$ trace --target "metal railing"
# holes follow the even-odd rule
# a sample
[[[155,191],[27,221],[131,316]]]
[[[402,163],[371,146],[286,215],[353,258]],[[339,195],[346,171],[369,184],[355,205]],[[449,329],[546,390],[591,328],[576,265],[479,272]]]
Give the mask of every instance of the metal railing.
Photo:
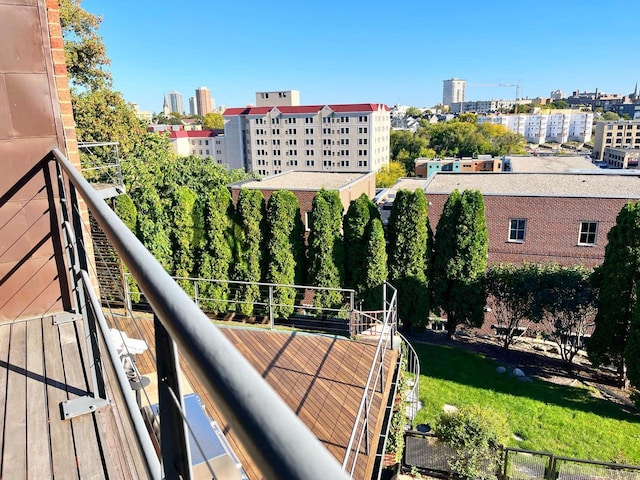
[[[396,314],[397,290],[389,284],[385,284],[383,293],[384,319],[379,326],[379,336],[374,357],[374,361],[370,369],[356,417],[353,430],[346,450],[342,465],[345,470],[352,476],[357,464],[360,452],[363,447],[366,455],[370,454],[369,434],[371,430],[369,410],[376,394],[384,391],[384,363],[386,351],[393,347],[393,339],[397,329],[397,318]],[[391,293],[390,299],[386,296]]]
[[[60,186],[69,192],[66,208],[72,213],[75,236],[82,236],[82,222],[75,195],[80,196],[135,279],[154,311],[156,332],[156,350],[158,363],[160,407],[163,413],[160,419],[160,430],[165,448],[161,448],[165,478],[191,478],[186,442],[183,410],[180,406],[180,389],[176,382],[175,345],[180,348],[221,413],[232,426],[249,455],[265,477],[284,479],[333,479],[348,478],[338,462],[215,326],[104,202],[91,186],[58,149],[53,149],[52,157],[60,168]],[[86,268],[84,264],[81,275],[85,278]],[[150,468],[154,477],[158,478],[157,472]],[[154,459],[148,458],[151,465]]]
[[[122,177],[121,166],[118,151],[118,142],[79,142],[78,146],[80,150],[83,176],[86,180],[93,184],[98,184],[107,185],[117,189],[118,193],[124,193],[125,189]]]

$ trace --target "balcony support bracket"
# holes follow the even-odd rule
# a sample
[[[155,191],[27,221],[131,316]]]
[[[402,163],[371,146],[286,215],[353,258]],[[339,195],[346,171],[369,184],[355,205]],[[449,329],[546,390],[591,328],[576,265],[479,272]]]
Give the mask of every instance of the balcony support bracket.
[[[89,413],[93,413],[100,409],[110,405],[110,401],[107,399],[96,398],[89,396],[85,396],[65,401],[60,403],[61,414],[63,419],[66,420]]]

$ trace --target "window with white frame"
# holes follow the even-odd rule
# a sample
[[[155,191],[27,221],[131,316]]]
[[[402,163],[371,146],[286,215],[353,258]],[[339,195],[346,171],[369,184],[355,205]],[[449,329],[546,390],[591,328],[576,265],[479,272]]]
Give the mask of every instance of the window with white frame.
[[[597,245],[598,222],[594,221],[581,221],[580,224],[579,241],[579,245]]]
[[[526,219],[519,218],[517,219],[510,219],[510,224],[508,241],[513,242],[524,243],[525,239],[526,225]]]

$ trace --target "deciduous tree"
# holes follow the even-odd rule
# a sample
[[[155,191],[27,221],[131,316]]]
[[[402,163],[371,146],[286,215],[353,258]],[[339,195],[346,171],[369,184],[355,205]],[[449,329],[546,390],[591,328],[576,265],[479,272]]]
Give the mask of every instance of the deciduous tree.
[[[203,125],[205,129],[209,130],[224,129],[224,120],[222,114],[218,113],[207,113],[203,119]]]

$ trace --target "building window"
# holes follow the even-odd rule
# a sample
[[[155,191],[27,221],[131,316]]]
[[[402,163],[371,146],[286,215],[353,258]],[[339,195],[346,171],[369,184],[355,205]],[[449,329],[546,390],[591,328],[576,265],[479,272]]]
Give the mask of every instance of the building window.
[[[510,219],[509,240],[511,242],[515,242],[524,243],[525,239],[526,219]]]
[[[597,239],[598,226],[598,222],[592,221],[582,221],[580,225],[579,245],[596,245]]]

